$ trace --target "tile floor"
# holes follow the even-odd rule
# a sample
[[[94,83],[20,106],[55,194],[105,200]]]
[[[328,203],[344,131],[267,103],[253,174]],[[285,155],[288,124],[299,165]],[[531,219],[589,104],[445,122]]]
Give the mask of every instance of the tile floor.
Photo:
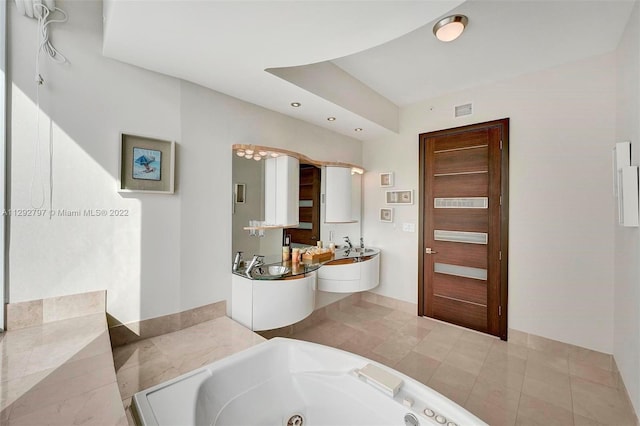
[[[10,426],[29,425],[126,425],[127,421],[120,401],[106,321],[104,313],[90,315],[41,324],[33,327],[8,331],[0,336],[0,425]]]
[[[168,380],[264,341],[264,338],[226,317],[220,317],[181,330],[117,347],[113,351],[113,357],[119,389],[129,425],[136,426],[130,411],[131,398],[135,393]]]
[[[611,356],[535,336],[513,331],[508,343],[488,336],[364,301],[358,301],[352,305],[327,311],[327,318],[306,329],[287,336],[343,349],[377,361],[394,368],[428,385],[461,405],[491,425],[609,425],[624,426],[637,424]],[[270,332],[263,335],[273,338],[278,332]]]

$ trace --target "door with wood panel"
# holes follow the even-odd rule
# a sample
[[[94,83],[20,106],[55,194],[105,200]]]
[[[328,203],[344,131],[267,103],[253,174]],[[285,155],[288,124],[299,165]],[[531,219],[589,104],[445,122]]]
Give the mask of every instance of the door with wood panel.
[[[494,121],[429,133],[420,134],[420,212],[421,252],[419,278],[419,314],[445,321],[507,339],[507,318],[508,200],[508,119]]]

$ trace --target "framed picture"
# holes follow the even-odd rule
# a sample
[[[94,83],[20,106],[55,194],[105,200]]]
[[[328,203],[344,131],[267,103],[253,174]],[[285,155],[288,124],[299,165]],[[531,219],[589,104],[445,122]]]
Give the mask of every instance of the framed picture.
[[[379,220],[382,222],[386,222],[390,223],[393,222],[393,209],[391,208],[381,208],[380,211]]]
[[[246,189],[246,185],[244,184],[235,184],[234,195],[235,193],[234,201],[236,204],[241,203],[245,203]]]
[[[148,192],[174,194],[175,170],[175,142],[141,136],[121,133],[121,139],[119,192]]]
[[[380,187],[392,187],[394,183],[393,180],[393,172],[386,172],[384,173],[380,173]]]
[[[386,191],[386,196],[385,200],[387,205],[397,205],[395,204],[404,205],[409,205],[413,204],[413,190],[399,190],[397,191]]]

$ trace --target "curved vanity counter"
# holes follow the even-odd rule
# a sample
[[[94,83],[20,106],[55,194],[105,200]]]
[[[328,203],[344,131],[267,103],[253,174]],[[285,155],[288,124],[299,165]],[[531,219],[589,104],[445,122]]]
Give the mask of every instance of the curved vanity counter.
[[[322,268],[318,271],[318,290],[326,292],[343,293],[351,293],[365,291],[375,288],[379,285],[380,250],[368,248],[364,253],[357,253],[357,256],[347,256],[340,258],[336,258],[324,264]]]
[[[232,319],[253,330],[258,331],[279,328],[301,321],[312,313],[315,308],[315,290],[340,293],[350,293],[369,290],[379,285],[379,249],[369,248],[338,249],[332,258],[321,262],[307,262],[275,261],[271,258],[272,262],[255,267],[249,274],[243,268],[233,272],[232,281]]]

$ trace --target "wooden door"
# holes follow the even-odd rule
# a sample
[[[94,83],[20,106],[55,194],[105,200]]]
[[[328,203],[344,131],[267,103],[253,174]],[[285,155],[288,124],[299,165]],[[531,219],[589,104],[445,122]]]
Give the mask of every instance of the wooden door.
[[[300,227],[290,229],[283,231],[291,236],[291,243],[297,243],[315,246],[320,236],[320,182],[321,176],[319,168],[312,165],[304,164],[300,164],[299,201],[299,217]]]
[[[421,214],[420,227],[419,314],[442,320],[507,339],[507,279],[508,235],[508,119],[428,133],[420,135],[420,208]]]

